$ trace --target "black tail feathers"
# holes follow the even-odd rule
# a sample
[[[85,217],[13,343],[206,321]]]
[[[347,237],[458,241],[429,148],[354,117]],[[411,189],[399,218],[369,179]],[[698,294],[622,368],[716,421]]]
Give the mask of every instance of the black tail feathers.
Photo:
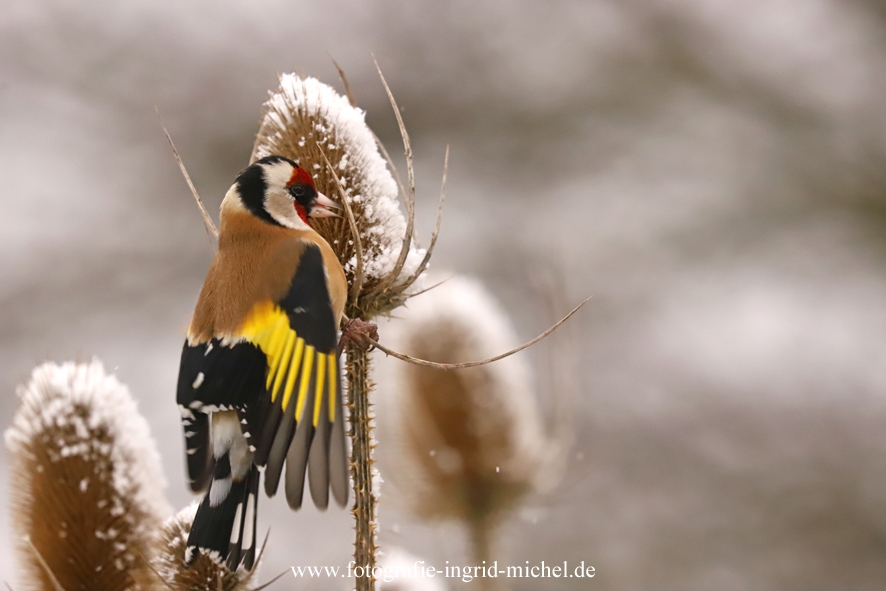
[[[260,474],[254,465],[244,480],[232,482],[229,463],[225,454],[216,464],[212,483],[198,509],[188,538],[185,559],[186,566],[193,564],[201,551],[217,562],[224,562],[232,572],[242,566],[250,571],[255,564],[256,546],[257,504]]]

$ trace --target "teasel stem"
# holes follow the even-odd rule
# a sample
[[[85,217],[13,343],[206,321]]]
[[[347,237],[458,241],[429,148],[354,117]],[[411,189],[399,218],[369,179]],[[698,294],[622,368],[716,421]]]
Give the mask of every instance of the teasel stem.
[[[372,430],[374,426],[369,398],[373,385],[369,377],[370,363],[368,352],[353,343],[348,343],[347,350],[348,405],[350,414],[350,435],[352,443],[351,462],[351,475],[354,492],[354,505],[352,510],[355,520],[354,562],[364,569],[364,576],[356,579],[356,591],[374,591],[376,582],[372,574],[376,564],[377,545],[376,540],[378,491],[373,491],[373,473],[374,467]]]
[[[469,533],[472,553],[471,558],[473,565],[488,567],[492,564],[495,553],[495,536],[497,525],[494,518],[488,515],[477,515],[468,521]],[[502,588],[497,582],[498,578],[480,577],[477,581],[481,590],[486,591],[496,591]]]

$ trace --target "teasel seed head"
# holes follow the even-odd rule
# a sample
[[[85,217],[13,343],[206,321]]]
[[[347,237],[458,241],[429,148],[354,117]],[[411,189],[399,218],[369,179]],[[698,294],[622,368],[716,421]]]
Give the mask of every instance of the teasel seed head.
[[[415,247],[413,240],[413,201],[411,152],[408,148],[408,137],[404,132],[409,170],[410,191],[403,190],[408,219],[404,218],[397,203],[398,183],[389,169],[376,138],[365,122],[365,113],[329,86],[313,78],[302,78],[286,73],[266,104],[251,160],[274,154],[285,156],[297,162],[312,174],[318,190],[343,206],[347,215],[340,218],[325,218],[312,222],[316,230],[329,242],[344,266],[351,291],[346,313],[349,317],[366,319],[386,314],[403,303],[407,291],[426,267],[429,259],[426,252]]]
[[[98,360],[85,364],[43,364],[35,369],[28,384],[18,389],[21,405],[6,435],[6,444],[11,456],[10,481],[13,529],[19,538],[18,553],[30,588],[58,591],[99,590],[137,590],[150,588],[139,583],[137,576],[156,530],[169,511],[163,492],[165,485],[158,455],[146,421],[138,414],[137,407],[127,388],[105,370]]]
[[[192,565],[185,567],[184,560],[187,540],[199,503],[194,502],[166,520],[161,529],[149,559],[151,573],[160,583],[160,588],[170,591],[247,591],[252,588],[250,584],[258,570],[257,566],[251,571],[240,570],[230,571],[221,560],[214,560],[208,555],[201,553]]]
[[[397,473],[390,474],[415,514],[425,519],[456,519],[467,523],[475,540],[477,558],[485,559],[495,529],[501,519],[539,485],[550,450],[532,392],[530,370],[523,358],[514,356],[487,365],[459,370],[445,370],[400,363],[393,366],[396,429],[401,445]],[[478,281],[456,276],[432,290],[411,300],[406,311],[401,311],[395,338],[401,351],[423,359],[452,363],[487,357],[512,346],[517,338],[505,313]]]

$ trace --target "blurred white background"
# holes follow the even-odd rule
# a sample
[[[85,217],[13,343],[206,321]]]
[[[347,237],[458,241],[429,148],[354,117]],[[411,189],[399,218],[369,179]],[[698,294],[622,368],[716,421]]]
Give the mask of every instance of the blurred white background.
[[[598,569],[594,581],[516,580],[514,589],[878,589],[886,578],[886,8],[882,0],[621,0],[487,3],[378,0],[363,2],[76,2],[10,0],[0,12],[0,381],[3,416],[13,416],[16,387],[39,361],[100,357],[134,392],[159,442],[173,506],[188,503],[174,390],[180,346],[213,250],[153,111],[157,105],[201,194],[212,212],[250,154],[261,106],[280,71],[314,75],[341,88],[330,55],[346,69],[361,108],[394,155],[399,152],[397,129],[369,53],[379,58],[414,140],[419,180],[419,226],[427,237],[432,224],[445,146],[452,144],[447,209],[434,267],[478,276],[501,299],[527,340],[554,319],[528,287],[536,277],[563,276],[568,305],[595,296],[571,324],[578,360],[577,441],[563,486],[507,526],[507,563],[585,561]],[[266,578],[292,565],[348,564],[352,540],[348,511],[290,513],[280,498],[261,504],[260,527],[272,525]],[[381,544],[398,545],[434,563],[464,561],[463,532],[418,524],[383,499]],[[0,579],[15,580],[6,511],[0,541]],[[549,403],[541,346],[535,353],[541,406]],[[320,589],[328,586],[284,579],[279,588]]]

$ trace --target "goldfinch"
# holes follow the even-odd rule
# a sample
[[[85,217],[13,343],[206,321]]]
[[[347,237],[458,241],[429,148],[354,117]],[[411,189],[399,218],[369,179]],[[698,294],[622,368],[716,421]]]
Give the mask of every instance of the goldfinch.
[[[317,508],[326,509],[330,490],[340,506],[347,504],[348,485],[337,333],[348,292],[344,271],[329,244],[310,225],[309,218],[336,215],[327,209],[336,205],[316,190],[311,175],[296,163],[278,155],[260,159],[240,173],[221,204],[218,251],[210,267],[193,316],[181,357],[177,394],[184,430],[188,476],[193,492],[207,491],[198,509],[188,538],[185,562],[191,564],[200,550],[232,569],[253,567],[256,547],[256,511],[261,467],[265,474],[264,490],[269,497],[276,493],[285,461],[287,503],[295,510],[301,506],[306,471],[312,498]]]

